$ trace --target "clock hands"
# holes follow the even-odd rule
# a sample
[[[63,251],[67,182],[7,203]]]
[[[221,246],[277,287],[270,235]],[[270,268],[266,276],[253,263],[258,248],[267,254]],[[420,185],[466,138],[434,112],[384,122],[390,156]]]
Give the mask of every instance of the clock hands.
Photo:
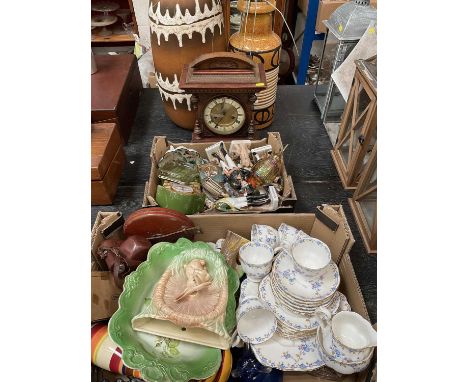
[[[217,117],[220,119],[218,119],[214,128],[218,128],[217,127],[221,121],[225,116],[226,114],[225,110],[226,98],[228,97],[224,97],[223,99],[223,103],[221,105],[221,114],[217,114],[213,113],[210,115],[213,117]]]
[[[219,125],[222,124],[222,126],[231,126],[235,122],[241,122],[236,120],[238,116],[238,108],[230,102],[227,102],[228,97],[223,97],[222,102],[218,102],[213,108],[211,114],[210,112],[211,117],[211,121],[216,124],[211,128],[218,129]]]

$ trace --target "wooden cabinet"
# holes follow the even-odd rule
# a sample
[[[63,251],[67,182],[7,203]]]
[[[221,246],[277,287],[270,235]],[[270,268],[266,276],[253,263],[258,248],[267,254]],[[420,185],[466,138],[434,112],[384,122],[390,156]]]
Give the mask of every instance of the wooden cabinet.
[[[111,1],[120,5],[118,10],[110,13],[118,16],[119,10],[124,9],[130,9],[130,14],[128,17],[127,23],[132,23],[132,33],[128,34],[112,34],[108,36],[98,36],[99,28],[91,29],[91,42],[92,46],[122,45],[133,45],[135,41],[133,34],[138,34],[137,24],[132,0],[111,0]],[[107,29],[111,29],[117,26],[122,26],[122,19],[119,17],[117,22],[109,27]],[[92,0],[91,4],[97,3],[101,0]],[[99,12],[91,11],[91,15],[99,14]]]
[[[377,141],[377,88],[376,67],[376,58],[372,58],[368,61],[362,60],[356,60],[356,69],[351,90],[349,96],[343,115],[338,134],[337,142],[331,153],[337,170],[343,185],[344,189],[355,189],[360,177],[366,166],[373,148]]]
[[[122,54],[120,55],[96,55],[95,59],[98,71],[91,76],[91,122],[95,123],[100,122],[111,122],[116,123],[120,132],[122,138],[126,143],[129,137],[138,106],[140,93],[142,88],[142,83],[140,74],[136,59],[133,54]]]

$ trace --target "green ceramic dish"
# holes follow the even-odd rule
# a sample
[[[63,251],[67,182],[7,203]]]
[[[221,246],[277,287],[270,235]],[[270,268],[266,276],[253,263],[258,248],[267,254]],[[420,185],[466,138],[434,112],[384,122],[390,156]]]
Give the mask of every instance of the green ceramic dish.
[[[204,379],[214,374],[219,368],[222,356],[219,349],[173,340],[132,330],[131,319],[140,313],[144,305],[150,303],[153,288],[175,256],[184,250],[194,248],[209,248],[208,244],[201,242],[192,243],[189,239],[181,238],[175,244],[167,243],[159,243],[153,246],[148,253],[148,259],[139,266],[135,271],[125,278],[124,289],[119,299],[119,308],[112,317],[109,323],[109,334],[111,338],[122,350],[122,359],[126,366],[141,371],[143,379],[149,382],[177,381],[185,382],[191,379]],[[235,310],[236,304],[234,295],[240,285],[235,271],[228,267],[229,296],[225,322],[226,329],[231,332],[236,325],[235,316]]]
[[[173,209],[186,215],[189,215],[204,211],[205,205],[205,201],[206,197],[205,193],[193,194],[187,194],[177,193],[173,191],[168,190],[164,187],[158,184],[156,194],[156,201],[159,206],[166,208]]]

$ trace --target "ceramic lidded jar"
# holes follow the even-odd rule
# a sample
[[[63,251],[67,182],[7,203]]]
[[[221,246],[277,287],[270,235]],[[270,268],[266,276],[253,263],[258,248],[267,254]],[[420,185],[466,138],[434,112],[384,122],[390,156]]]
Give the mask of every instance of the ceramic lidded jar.
[[[255,61],[263,63],[266,72],[267,88],[257,94],[257,99],[254,105],[254,119],[257,129],[262,129],[270,126],[273,120],[276,96],[279,67],[279,62],[281,46],[281,40],[279,36],[273,32],[272,27],[273,13],[275,10],[276,1],[274,0],[267,2],[259,0],[250,2],[245,0],[238,0],[237,7],[242,14],[240,30],[231,36],[229,42],[229,49],[232,51],[245,53]]]
[[[225,28],[221,0],[151,0],[149,10],[149,18],[152,52],[157,81],[166,114],[176,125],[188,129],[193,129],[196,115],[194,110],[190,103],[191,94],[187,93],[179,88],[179,83],[183,65],[191,62],[201,54],[222,51],[226,51],[225,41]]]

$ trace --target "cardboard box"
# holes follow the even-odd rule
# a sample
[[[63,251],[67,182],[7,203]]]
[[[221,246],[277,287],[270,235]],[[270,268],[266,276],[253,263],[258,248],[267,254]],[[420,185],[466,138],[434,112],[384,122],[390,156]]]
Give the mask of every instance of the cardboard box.
[[[327,20],[333,12],[335,10],[340,6],[350,0],[320,0],[319,2],[316,21],[316,29],[315,27],[317,33],[326,33],[326,28],[322,21]],[[302,11],[304,15],[307,15],[308,7],[309,0],[298,0],[298,6]],[[377,9],[377,0],[371,0],[371,6]]]
[[[98,212],[91,234],[91,322],[101,321],[111,317],[118,307],[118,298],[121,291],[115,284],[112,273],[108,271],[106,264],[100,258],[97,254],[97,250],[101,242],[109,237],[114,237],[123,238],[123,234],[122,229],[123,219],[120,212]],[[114,225],[117,229],[112,229]]]
[[[349,252],[354,243],[354,238],[351,232],[341,205],[323,205],[314,213],[286,214],[250,214],[248,219],[241,215],[214,215],[202,214],[189,216],[190,218],[202,231],[195,236],[195,240],[214,241],[221,237],[224,237],[228,229],[246,237],[250,237],[251,224],[267,224],[277,228],[283,222],[296,227],[325,242],[330,248],[333,260],[338,264],[341,280],[339,290],[346,295],[352,310],[369,320],[367,309],[349,256]],[[93,230],[92,251],[95,258],[97,247],[104,238],[101,233],[110,227],[121,217],[120,213],[109,212],[105,213],[99,212]],[[330,381],[330,378],[320,377],[320,369],[312,372],[283,372],[283,382],[303,381],[308,382],[323,382]],[[373,364],[369,368],[360,373],[337,378],[336,381],[345,382],[365,382],[372,372]],[[113,235],[120,235],[118,228]]]
[[[173,143],[167,140],[166,136],[156,136],[154,137],[150,156],[152,165],[149,180],[146,181],[142,206],[144,207],[151,206],[157,206],[155,198],[157,189],[158,177],[158,162],[169,149],[171,145],[175,147],[183,146],[197,151],[202,157],[206,158],[205,149],[214,143]],[[297,199],[291,176],[288,176],[286,169],[283,162],[281,175],[283,179],[284,185],[283,196],[285,196],[279,208],[276,212],[293,212]],[[253,140],[251,144],[251,149],[269,144],[271,145],[274,153],[279,153],[283,151],[283,146],[279,132],[269,132],[268,137],[260,140]],[[251,209],[239,212],[242,213],[262,212],[261,207],[256,209],[252,207]],[[210,211],[209,214],[214,214],[218,215],[222,213],[215,211]],[[229,149],[231,142],[225,142],[226,148]],[[233,212],[228,215],[233,215]]]
[[[107,271],[92,271],[91,278],[91,322],[94,322],[110,318],[114,312],[118,309],[118,299],[122,291],[116,286],[111,272]]]

